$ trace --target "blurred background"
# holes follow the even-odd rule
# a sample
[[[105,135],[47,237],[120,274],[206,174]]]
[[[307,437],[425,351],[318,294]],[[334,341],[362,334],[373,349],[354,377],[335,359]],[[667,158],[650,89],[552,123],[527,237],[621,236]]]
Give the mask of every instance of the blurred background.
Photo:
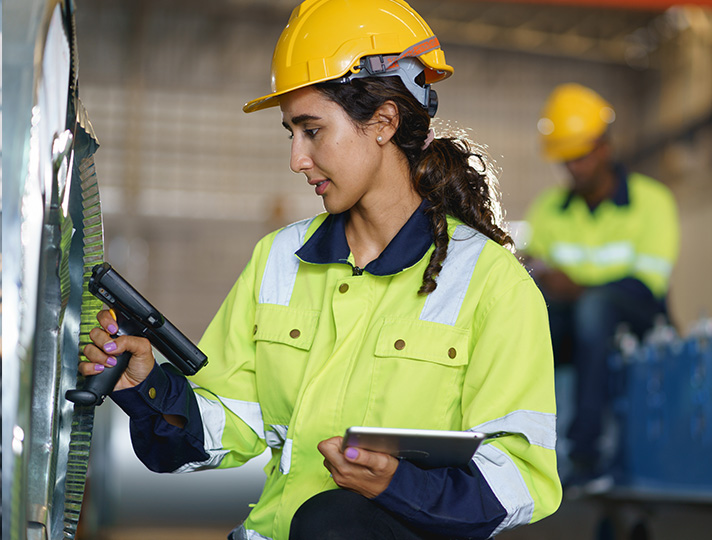
[[[246,116],[242,104],[269,91],[271,53],[296,0],[84,0],[77,3],[80,94],[102,146],[95,156],[105,217],[106,259],[196,342],[247,261],[254,243],[270,230],[322,211],[320,199],[288,166],[290,145],[276,108]],[[712,85],[712,8],[707,0],[684,5],[664,0],[563,0],[535,1],[411,0],[411,4],[430,23],[456,75],[436,87],[441,101],[435,131],[463,130],[496,161],[506,218],[516,230],[530,202],[542,189],[565,180],[564,171],[541,159],[536,126],[544,100],[557,84],[574,81],[595,89],[613,104],[618,116],[611,133],[615,150],[630,168],[657,178],[672,189],[679,206],[682,231],[681,256],[673,273],[670,306],[677,329],[682,335],[702,316],[712,312]],[[237,470],[168,477],[149,472],[133,457],[125,415],[108,403],[97,410],[90,483],[80,532],[83,539],[221,538],[246,515],[261,490],[263,460]],[[654,538],[704,538],[712,525],[709,505],[619,504],[616,519],[631,525],[646,515]],[[612,514],[606,501],[566,501],[556,516],[501,538],[601,538],[601,519]]]

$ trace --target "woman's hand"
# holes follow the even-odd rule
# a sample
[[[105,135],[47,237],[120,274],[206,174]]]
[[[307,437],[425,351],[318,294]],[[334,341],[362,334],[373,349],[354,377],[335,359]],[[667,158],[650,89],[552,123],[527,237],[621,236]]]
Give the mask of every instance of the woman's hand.
[[[92,376],[106,369],[111,369],[116,363],[115,356],[129,351],[132,355],[127,368],[124,372],[114,388],[115,391],[133,387],[142,382],[152,370],[155,362],[150,342],[145,338],[130,336],[122,336],[112,339],[110,335],[117,333],[117,323],[108,310],[102,310],[96,317],[103,328],[95,328],[91,330],[90,337],[93,343],[88,345],[84,349],[84,354],[90,362],[79,362],[79,371],[85,376]]]
[[[345,453],[340,452],[344,437],[336,436],[318,443],[318,449],[325,456],[324,465],[330,472],[335,482],[339,487],[356,492],[368,498],[374,498],[387,488],[398,466],[398,460],[388,454],[351,447],[347,448]]]

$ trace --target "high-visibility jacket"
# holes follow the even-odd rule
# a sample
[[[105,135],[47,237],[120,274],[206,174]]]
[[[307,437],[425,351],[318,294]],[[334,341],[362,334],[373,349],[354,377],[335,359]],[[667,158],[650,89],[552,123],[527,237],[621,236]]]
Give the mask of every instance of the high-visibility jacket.
[[[583,286],[595,286],[630,278],[638,279],[660,300],[668,291],[670,276],[679,251],[679,228],[677,210],[673,195],[663,184],[639,173],[628,174],[619,166],[616,170],[618,186],[615,194],[591,210],[582,198],[561,187],[552,188],[542,193],[531,206],[526,219],[531,228],[531,238],[526,250],[527,254],[543,260],[552,267],[562,270],[576,283]]]
[[[450,245],[435,291],[425,297],[417,294],[433,248],[429,222],[421,207],[378,258],[362,269],[355,267],[344,234],[345,216],[323,214],[281,229],[258,242],[252,258],[199,343],[210,363],[191,379],[203,429],[191,437],[203,445],[203,455],[180,465],[167,456],[177,444],[155,445],[133,422],[141,416],[135,403],[121,405],[131,414],[134,446],[147,464],[151,459],[170,460],[178,471],[239,466],[269,447],[272,453],[263,494],[236,537],[287,540],[292,515],[305,500],[322,491],[337,488],[316,445],[354,425],[452,430],[509,431],[518,434],[488,442],[478,450],[469,469],[448,468],[425,471],[401,461],[389,487],[374,500],[412,523],[454,535],[483,537],[548,516],[559,506],[561,495],[555,460],[555,409],[552,356],[546,308],[539,291],[512,253],[456,220],[449,219]],[[152,374],[139,389],[114,393],[136,392],[146,403],[168,403],[157,374]],[[153,405],[158,411],[176,413],[176,408]]]

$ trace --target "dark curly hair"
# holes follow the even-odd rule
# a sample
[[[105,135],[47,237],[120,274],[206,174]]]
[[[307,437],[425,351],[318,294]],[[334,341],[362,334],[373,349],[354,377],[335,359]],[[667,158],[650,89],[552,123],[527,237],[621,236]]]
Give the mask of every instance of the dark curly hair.
[[[425,150],[422,149],[430,128],[430,118],[426,110],[413,96],[397,76],[357,78],[347,83],[328,82],[315,85],[316,89],[329,99],[342,107],[356,126],[364,127],[370,123],[377,109],[387,101],[393,101],[397,106],[399,114],[397,130],[392,140],[407,158],[414,188],[430,204],[426,211],[431,221],[435,248],[425,271],[419,294],[428,294],[436,289],[435,279],[441,270],[446,256],[449,241],[446,216],[451,215],[484,234],[501,245],[513,248],[513,240],[499,224],[500,206],[496,191],[488,184],[484,156],[474,152],[469,142],[460,137],[435,138]],[[473,168],[473,159],[483,166],[481,172]]]

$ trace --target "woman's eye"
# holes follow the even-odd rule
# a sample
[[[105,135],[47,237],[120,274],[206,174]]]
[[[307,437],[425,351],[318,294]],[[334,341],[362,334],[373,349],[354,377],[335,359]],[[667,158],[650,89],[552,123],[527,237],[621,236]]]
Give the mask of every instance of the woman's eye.
[[[319,128],[315,128],[311,129],[305,129],[304,131],[307,135],[308,136],[312,138],[316,136],[316,135],[319,130]]]

